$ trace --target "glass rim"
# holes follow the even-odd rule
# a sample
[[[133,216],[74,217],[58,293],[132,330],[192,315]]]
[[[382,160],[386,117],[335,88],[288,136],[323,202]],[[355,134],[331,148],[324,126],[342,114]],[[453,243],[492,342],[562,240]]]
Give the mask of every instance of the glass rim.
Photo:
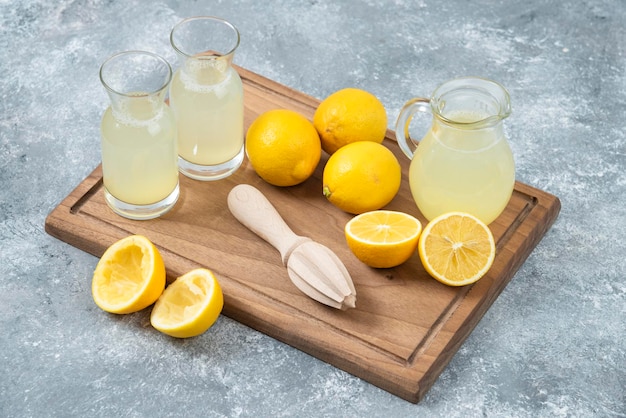
[[[208,16],[195,16],[186,18],[177,23],[172,29],[170,33],[170,43],[176,52],[188,58],[193,58],[198,54],[205,51],[201,51],[191,54],[187,53],[177,46],[174,40],[174,34],[177,29],[190,22],[197,21],[210,21],[222,23],[234,31],[236,37],[236,41],[233,47],[227,52],[219,57],[223,57],[231,55],[235,52],[239,45],[241,40],[240,33],[236,26],[230,22],[222,18],[206,15]]]
[[[442,122],[452,125],[471,127],[481,127],[490,125],[507,118],[511,113],[510,93],[501,83],[484,77],[474,76],[462,76],[446,81],[438,85],[433,92],[429,100],[433,114],[437,116]],[[461,122],[450,119],[442,114],[437,104],[440,102],[440,98],[447,93],[459,89],[459,87],[464,87],[480,91],[492,97],[498,104],[499,112],[480,120],[468,122]],[[478,84],[471,86],[463,84],[472,81]]]
[[[171,66],[167,60],[158,54],[149,51],[139,50],[129,50],[116,53],[108,57],[100,66],[99,75],[100,80],[105,89],[112,93],[126,97],[148,97],[159,93],[167,88],[173,76],[173,71]],[[145,55],[154,58],[164,64],[167,69],[167,75],[162,85],[158,88],[152,91],[132,92],[124,93],[126,92],[121,92],[111,86],[105,79],[103,75],[103,71],[106,65],[119,58],[125,56],[129,56],[132,55]]]

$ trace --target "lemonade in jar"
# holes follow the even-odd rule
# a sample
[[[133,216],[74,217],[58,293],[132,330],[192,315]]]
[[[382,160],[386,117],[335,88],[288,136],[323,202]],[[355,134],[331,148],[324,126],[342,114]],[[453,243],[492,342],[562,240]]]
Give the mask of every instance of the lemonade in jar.
[[[100,76],[110,98],[111,104],[104,112],[101,123],[101,145],[103,177],[105,200],[115,213],[131,219],[149,219],[162,215],[173,207],[179,196],[177,157],[177,131],[172,112],[163,100],[172,75],[171,67],[164,59],[152,53],[140,51],[129,51],[112,56],[101,67]]]
[[[178,131],[179,170],[187,176],[199,180],[216,180],[229,176],[241,165],[244,155],[244,120],[243,87],[239,74],[231,65],[234,54],[239,42],[239,33],[235,27],[226,21],[212,17],[193,17],[184,20],[175,26],[171,33],[171,43],[182,63],[175,73],[170,88],[170,103],[176,119]]]

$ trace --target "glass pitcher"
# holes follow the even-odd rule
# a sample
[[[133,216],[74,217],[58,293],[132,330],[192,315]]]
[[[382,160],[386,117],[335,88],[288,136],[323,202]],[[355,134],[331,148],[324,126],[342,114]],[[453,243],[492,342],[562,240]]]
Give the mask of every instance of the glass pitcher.
[[[510,97],[505,88],[494,81],[475,77],[463,77],[448,81],[437,87],[430,98],[415,98],[407,102],[400,111],[396,124],[396,136],[400,148],[411,161],[409,175],[411,193],[421,213],[429,220],[445,212],[460,211],[472,214],[487,224],[496,219],[504,210],[512,194],[515,181],[515,172],[513,155],[504,134],[503,120],[511,114]],[[413,117],[419,112],[432,113],[432,122],[430,128],[420,142],[410,137],[409,130]]]

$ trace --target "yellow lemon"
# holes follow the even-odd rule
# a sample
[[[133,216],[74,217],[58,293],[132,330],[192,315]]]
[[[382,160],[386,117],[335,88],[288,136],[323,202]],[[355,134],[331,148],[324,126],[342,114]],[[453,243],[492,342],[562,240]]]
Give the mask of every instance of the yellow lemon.
[[[179,338],[184,338],[196,336],[205,332],[215,323],[223,308],[223,295],[220,285],[212,272],[206,269],[200,268],[191,271],[178,278],[167,287],[156,303],[152,311],[150,320],[154,328],[168,335]]]
[[[154,244],[146,237],[139,235],[132,235],[117,241],[106,250],[96,266],[92,280],[92,296],[97,306],[108,312],[119,314],[131,313],[141,310],[154,303],[165,289],[166,274],[164,264],[161,256]]]
[[[459,212],[452,212],[438,216],[428,223],[420,237],[418,245],[419,256],[426,271],[435,279],[447,285],[454,286],[461,286],[473,283],[485,275],[493,263],[495,256],[495,241],[489,228],[481,221],[471,214]]]
[[[359,260],[371,267],[380,268],[389,268],[397,266],[405,262],[415,253],[422,227],[418,219],[408,214],[402,212],[382,210],[376,210],[357,215],[348,222],[345,227],[345,236],[349,247]]]
[[[366,141],[360,141],[343,146],[328,159],[323,172],[323,194],[332,204],[349,213],[357,214],[382,208],[390,202],[398,192],[401,181],[401,167],[395,155],[386,147],[382,144]]]
[[[250,126],[246,135],[246,153],[253,168],[260,177],[272,185],[281,186],[291,186],[299,184],[309,178],[315,170],[321,157],[321,145],[319,136],[312,123],[298,112],[285,109],[274,109],[266,112],[257,117]]]
[[[372,93],[356,88],[345,88],[332,94],[320,103],[314,115],[313,122],[321,138],[322,149],[330,155],[343,146],[356,141],[369,141],[380,143],[384,140],[387,128],[387,118],[386,111],[383,105]]]

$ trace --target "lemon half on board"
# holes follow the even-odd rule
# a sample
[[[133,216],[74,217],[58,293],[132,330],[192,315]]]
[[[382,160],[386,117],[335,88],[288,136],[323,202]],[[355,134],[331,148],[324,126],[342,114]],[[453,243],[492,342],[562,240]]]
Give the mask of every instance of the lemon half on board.
[[[108,312],[119,314],[125,314],[135,312],[147,307],[156,301],[165,288],[166,274],[162,257],[152,242],[144,236],[138,235],[132,235],[115,242],[104,252],[95,269],[92,280],[92,296],[97,306]]]
[[[422,227],[418,219],[406,213],[386,210],[375,210],[358,215],[351,219],[345,226],[345,235],[349,247],[359,260],[371,267],[380,268],[390,268],[404,263],[415,253]]]
[[[471,214],[459,212],[452,212],[438,216],[428,223],[420,237],[418,245],[418,250],[423,266],[431,276],[442,283],[452,286],[462,286],[476,282],[485,275],[492,265],[495,257],[495,242],[489,227]]]
[[[191,271],[179,277],[167,287],[158,300],[152,310],[150,321],[154,328],[172,337],[185,338],[196,336],[205,332],[213,325],[221,313],[224,301],[221,287],[212,272],[202,267]]]

